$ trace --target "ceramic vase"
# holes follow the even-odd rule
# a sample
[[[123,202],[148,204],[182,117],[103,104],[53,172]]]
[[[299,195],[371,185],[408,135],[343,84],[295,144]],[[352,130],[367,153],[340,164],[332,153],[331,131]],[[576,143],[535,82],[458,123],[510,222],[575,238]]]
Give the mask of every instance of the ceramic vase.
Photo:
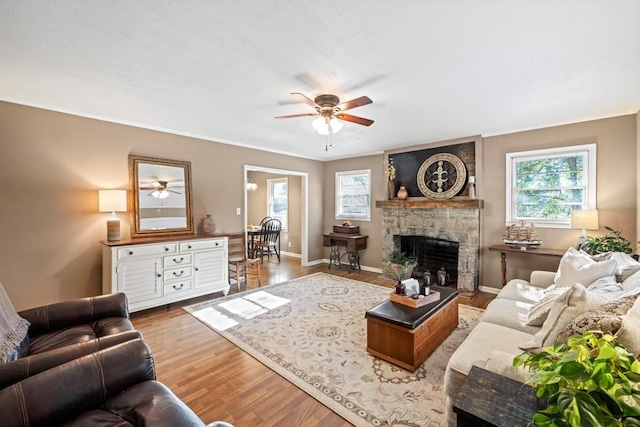
[[[216,226],[214,219],[213,219],[211,214],[207,214],[203,221],[203,231],[208,234],[213,233],[215,232]]]
[[[408,193],[405,187],[403,186],[401,186],[397,194],[398,199],[401,200],[406,200],[408,196]]]

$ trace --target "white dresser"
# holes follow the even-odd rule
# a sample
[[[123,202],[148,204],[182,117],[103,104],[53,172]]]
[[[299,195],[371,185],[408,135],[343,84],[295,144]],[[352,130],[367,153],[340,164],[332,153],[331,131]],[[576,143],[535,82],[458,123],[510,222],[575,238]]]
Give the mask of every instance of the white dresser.
[[[119,292],[127,293],[130,312],[137,311],[216,292],[222,292],[226,296],[229,290],[228,271],[228,238],[224,236],[190,236],[182,238],[147,239],[112,242],[103,242],[103,294]]]

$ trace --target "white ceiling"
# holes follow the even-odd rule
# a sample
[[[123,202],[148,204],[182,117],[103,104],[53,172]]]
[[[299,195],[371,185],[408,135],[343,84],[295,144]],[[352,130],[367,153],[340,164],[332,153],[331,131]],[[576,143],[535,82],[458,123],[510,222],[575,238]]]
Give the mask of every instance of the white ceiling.
[[[171,1],[1,0],[0,5],[0,99],[99,119],[322,160],[376,153],[388,149],[479,134],[485,136],[634,113],[640,109],[640,0],[502,0],[342,1],[187,0]],[[334,93],[344,101],[366,94],[374,103],[348,112],[376,121],[370,128],[349,123],[333,138],[333,146],[325,153],[325,137],[314,133],[310,117],[276,121],[273,116],[313,112],[310,106],[296,101],[288,93],[301,92],[312,98],[321,93]]]

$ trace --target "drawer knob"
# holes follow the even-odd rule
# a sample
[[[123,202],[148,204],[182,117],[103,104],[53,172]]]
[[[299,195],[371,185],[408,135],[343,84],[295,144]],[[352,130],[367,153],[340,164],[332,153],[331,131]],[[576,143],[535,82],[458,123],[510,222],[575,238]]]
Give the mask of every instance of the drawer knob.
[[[128,251],[129,256],[130,255],[133,255],[134,252],[132,251]]]
[[[192,249],[192,246],[190,245],[188,245],[188,249]]]
[[[161,274],[157,274],[157,278],[158,276],[159,278],[163,276]]]
[[[218,246],[220,244],[217,242],[215,242],[215,246]]]
[[[183,288],[184,284],[182,284],[178,287],[175,285],[173,285],[173,288],[176,290],[181,290]]]
[[[170,249],[167,247],[163,248],[166,249],[164,250],[168,252]]]
[[[180,271],[180,273],[174,272],[173,273],[174,276],[177,277],[181,277],[184,273],[184,271]]]
[[[199,268],[197,267],[193,268],[196,270],[194,271],[199,271]]]

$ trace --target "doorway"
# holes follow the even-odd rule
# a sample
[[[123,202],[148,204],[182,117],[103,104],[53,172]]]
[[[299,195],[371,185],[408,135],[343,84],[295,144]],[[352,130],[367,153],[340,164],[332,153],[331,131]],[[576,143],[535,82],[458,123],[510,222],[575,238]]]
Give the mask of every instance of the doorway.
[[[274,182],[280,181],[285,178],[289,178],[287,182],[288,193],[287,198],[288,202],[287,213],[291,207],[286,231],[281,234],[281,249],[284,254],[301,258],[301,266],[308,266],[308,243],[308,174],[304,172],[285,170],[252,165],[244,165],[244,183],[254,185],[244,185],[244,222],[245,226],[250,224],[257,225],[261,219],[268,214],[268,204],[267,197],[269,181]]]

